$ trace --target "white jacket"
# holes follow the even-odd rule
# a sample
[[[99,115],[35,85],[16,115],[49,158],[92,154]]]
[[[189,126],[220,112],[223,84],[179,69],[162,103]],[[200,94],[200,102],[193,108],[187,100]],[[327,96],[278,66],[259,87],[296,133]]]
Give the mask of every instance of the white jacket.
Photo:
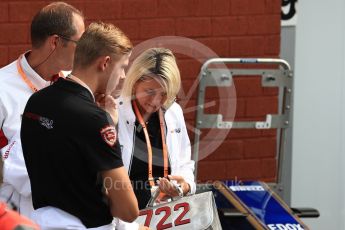
[[[50,206],[37,209],[32,212],[31,219],[39,226],[41,230],[83,230],[89,229],[90,230],[115,230],[115,223],[113,223],[94,228],[86,228],[78,218],[60,209]]]
[[[166,141],[170,164],[171,166],[171,175],[176,175],[183,176],[185,180],[190,186],[190,192],[194,195],[196,188],[194,177],[194,162],[191,158],[191,146],[186,127],[182,109],[177,103],[173,103],[166,111],[164,116],[167,130],[166,137]],[[130,100],[121,98],[117,102],[119,111],[118,134],[122,152],[122,158],[124,165],[127,170],[130,170],[132,161],[134,148],[133,143],[135,139],[135,135],[134,131],[136,118],[132,108]],[[137,229],[138,225],[134,223],[129,224],[118,220],[116,227],[118,229]]]
[[[17,60],[0,69],[0,129],[4,134],[8,142],[8,145],[0,149],[2,155],[4,160],[4,168],[3,172],[4,176],[4,182],[0,190],[0,200],[11,202],[17,206],[20,213],[28,217],[33,209],[32,205],[30,181],[26,169],[21,146],[20,137],[21,118],[26,104],[29,98],[33,93],[31,89],[27,85],[19,74],[17,68]],[[29,66],[24,54],[21,60],[21,65],[28,78],[34,85],[38,89],[44,88],[50,84],[50,82],[43,79]]]

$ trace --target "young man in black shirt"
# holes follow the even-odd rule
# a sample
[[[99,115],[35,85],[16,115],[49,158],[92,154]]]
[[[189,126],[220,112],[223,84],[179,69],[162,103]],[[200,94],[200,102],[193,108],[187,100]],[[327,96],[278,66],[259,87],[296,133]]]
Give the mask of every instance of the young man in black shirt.
[[[32,218],[39,224],[42,229],[55,228],[61,229],[74,228],[83,228],[112,229],[111,223],[114,216],[129,222],[135,220],[138,215],[138,205],[126,171],[123,166],[113,118],[116,112],[113,98],[109,95],[111,90],[115,88],[120,78],[125,76],[124,69],[127,65],[132,48],[130,41],[119,29],[110,24],[98,23],[92,23],[78,42],[76,50],[72,74],[65,79],[61,79],[51,86],[32,95],[27,104],[24,112],[21,130],[21,137],[24,156],[31,183],[33,203],[35,210]],[[110,105],[105,108],[99,108],[105,104]],[[101,95],[94,101],[97,94]]]

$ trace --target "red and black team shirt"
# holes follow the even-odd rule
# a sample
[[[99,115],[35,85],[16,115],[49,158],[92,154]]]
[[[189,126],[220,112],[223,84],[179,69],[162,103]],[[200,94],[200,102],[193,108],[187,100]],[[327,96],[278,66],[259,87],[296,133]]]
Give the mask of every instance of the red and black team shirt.
[[[24,157],[31,183],[34,209],[49,206],[57,207],[79,218],[87,228],[96,227],[112,223],[112,218],[108,204],[102,192],[102,180],[99,173],[104,171],[123,166],[120,150],[114,123],[108,114],[96,105],[90,92],[79,84],[60,78],[56,83],[32,95],[27,103],[22,120],[21,137]]]

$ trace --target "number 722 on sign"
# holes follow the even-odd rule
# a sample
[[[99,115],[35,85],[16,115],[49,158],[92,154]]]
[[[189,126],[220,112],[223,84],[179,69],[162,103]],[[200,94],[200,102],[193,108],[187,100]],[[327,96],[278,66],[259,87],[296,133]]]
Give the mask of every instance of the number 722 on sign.
[[[153,227],[157,229],[157,230],[161,230],[171,228],[173,227],[173,223],[176,226],[185,225],[191,223],[190,219],[186,217],[190,209],[190,207],[189,203],[185,202],[182,203],[178,203],[173,206],[174,207],[166,206],[162,206],[156,209],[149,209],[141,210],[139,216],[139,217],[147,215],[146,216],[144,224],[144,225],[148,227]],[[178,216],[175,218],[174,223],[168,221],[172,215],[172,213],[174,217],[178,211],[182,210]]]

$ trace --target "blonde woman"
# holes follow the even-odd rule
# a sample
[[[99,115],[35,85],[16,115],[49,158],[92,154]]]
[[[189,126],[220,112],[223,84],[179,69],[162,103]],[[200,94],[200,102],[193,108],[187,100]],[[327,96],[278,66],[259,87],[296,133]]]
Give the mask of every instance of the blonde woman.
[[[160,189],[161,194],[157,202],[164,200],[168,197],[182,196],[195,192],[194,172],[194,161],[191,160],[191,148],[189,138],[187,132],[182,109],[175,101],[176,96],[179,91],[181,83],[180,75],[174,55],[170,50],[163,48],[151,48],[143,53],[134,61],[129,70],[123,86],[122,95],[119,100],[118,104],[119,112],[119,140],[122,150],[122,157],[124,165],[127,169],[139,204],[139,209],[145,208],[153,193],[156,188]],[[117,225],[118,229],[133,228],[134,223],[129,225],[122,222]]]

